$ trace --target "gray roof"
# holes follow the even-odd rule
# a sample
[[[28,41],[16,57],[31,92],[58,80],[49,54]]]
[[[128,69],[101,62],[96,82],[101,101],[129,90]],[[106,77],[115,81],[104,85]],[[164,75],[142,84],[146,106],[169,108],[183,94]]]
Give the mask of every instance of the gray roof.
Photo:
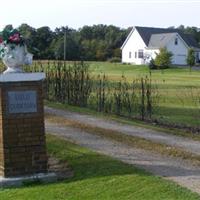
[[[148,46],[152,35],[155,34],[172,33],[178,33],[185,42],[189,47],[198,48],[200,48],[199,44],[198,43],[195,39],[191,34],[184,34],[181,30],[177,29],[171,29],[159,28],[145,27],[141,27],[137,26],[134,28],[136,28],[143,40],[146,45],[147,46]]]
[[[177,35],[177,33],[164,33],[160,34],[152,34],[149,41],[148,47],[156,47],[161,48],[166,46],[169,41]]]

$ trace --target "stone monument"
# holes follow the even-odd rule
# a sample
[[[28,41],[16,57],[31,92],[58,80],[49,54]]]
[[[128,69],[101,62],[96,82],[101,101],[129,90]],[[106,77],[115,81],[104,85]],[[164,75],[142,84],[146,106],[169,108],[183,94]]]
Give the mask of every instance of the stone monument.
[[[21,67],[25,64],[31,64],[32,60],[32,54],[28,53],[24,40],[16,29],[11,29],[5,30],[0,34],[0,56],[7,69],[3,74],[0,74],[0,176],[3,180],[7,178],[19,177],[32,176],[37,177],[37,174],[43,174],[47,173],[47,158],[45,136],[44,120],[43,97],[43,81],[45,78],[45,73],[24,73]],[[2,183],[0,178],[0,187]]]

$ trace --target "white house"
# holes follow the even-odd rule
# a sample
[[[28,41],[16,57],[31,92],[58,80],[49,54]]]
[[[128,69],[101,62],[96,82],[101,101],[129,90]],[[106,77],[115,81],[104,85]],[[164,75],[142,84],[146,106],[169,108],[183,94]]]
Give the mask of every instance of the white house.
[[[172,64],[177,65],[187,65],[186,59],[189,47],[195,49],[196,60],[197,64],[200,60],[200,46],[191,34],[185,34],[179,30],[175,29],[153,28],[147,27],[143,27],[135,26],[131,31],[123,44],[121,48],[122,52],[122,63],[143,64],[147,64],[152,58],[154,59],[159,51],[160,48],[165,48],[173,54],[172,60]]]

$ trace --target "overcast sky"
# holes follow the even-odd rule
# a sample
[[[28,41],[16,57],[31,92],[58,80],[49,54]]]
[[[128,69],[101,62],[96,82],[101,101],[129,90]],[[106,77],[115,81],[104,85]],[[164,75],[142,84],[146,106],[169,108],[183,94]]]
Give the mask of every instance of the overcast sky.
[[[68,26],[76,29],[84,25],[103,24],[111,24],[125,28],[136,25],[141,26],[163,27],[178,26],[181,24],[188,26],[193,26],[200,27],[200,0],[24,0],[10,1],[2,0],[0,5],[1,9],[0,14],[0,30],[7,24],[11,24],[16,27],[23,23],[26,23],[36,28],[43,26],[48,26],[53,30],[57,27],[64,26]]]

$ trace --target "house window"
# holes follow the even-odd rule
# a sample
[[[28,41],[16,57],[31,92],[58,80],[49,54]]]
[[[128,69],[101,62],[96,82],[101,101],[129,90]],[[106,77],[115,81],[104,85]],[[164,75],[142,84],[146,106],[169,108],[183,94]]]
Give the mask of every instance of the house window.
[[[137,58],[137,52],[135,52],[135,58]]]
[[[178,38],[175,38],[175,40],[174,44],[177,45],[178,45]]]
[[[138,50],[138,58],[143,58],[144,56],[143,50]]]
[[[129,58],[131,58],[132,54],[131,56],[131,52],[129,52]]]

